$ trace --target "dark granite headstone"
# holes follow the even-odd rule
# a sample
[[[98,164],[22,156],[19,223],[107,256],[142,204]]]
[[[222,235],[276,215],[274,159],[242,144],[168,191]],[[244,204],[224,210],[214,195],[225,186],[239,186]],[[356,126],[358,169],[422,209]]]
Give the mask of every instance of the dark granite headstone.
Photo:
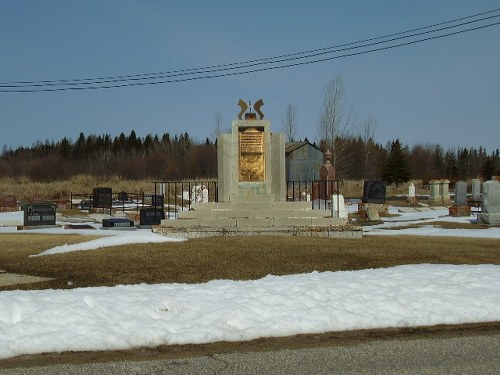
[[[364,180],[364,185],[362,203],[368,203],[385,204],[386,192],[386,185],[383,181],[377,180]]]
[[[51,204],[43,204],[31,204],[24,206],[24,226],[35,226],[56,225],[56,206]]]
[[[126,192],[122,191],[123,192],[118,193],[118,200],[121,202],[127,202],[129,199],[128,194]]]
[[[163,209],[153,208],[144,208],[140,210],[140,225],[160,225],[161,221],[161,220],[165,219],[165,217]]]
[[[110,188],[94,188],[92,198],[93,198],[92,205],[95,208],[112,208],[112,189]]]
[[[164,199],[163,195],[152,195],[151,200],[152,201],[151,205],[154,207],[161,207],[163,208],[164,203]]]
[[[107,228],[122,228],[133,227],[135,223],[131,220],[123,218],[105,218],[107,219],[102,219],[102,227]]]

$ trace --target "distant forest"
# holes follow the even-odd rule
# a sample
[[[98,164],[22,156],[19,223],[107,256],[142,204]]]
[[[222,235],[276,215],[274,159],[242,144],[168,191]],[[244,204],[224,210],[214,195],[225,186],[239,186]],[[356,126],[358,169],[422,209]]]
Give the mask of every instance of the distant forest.
[[[203,178],[215,178],[217,174],[217,158],[216,143],[207,138],[204,142],[196,142],[187,133],[172,136],[168,133],[161,135],[149,135],[139,138],[133,129],[129,135],[122,133],[114,138],[109,135],[85,135],[81,133],[76,141],[66,138],[56,142],[52,141],[38,142],[29,147],[20,147],[14,150],[4,145],[0,159],[0,177],[27,177],[35,181],[46,181],[63,180],[76,175],[85,174],[104,176],[119,176],[125,179],[175,180]],[[336,144],[342,145],[334,155],[338,179],[364,179],[381,178],[393,183],[392,176],[402,171],[403,180],[418,179],[425,181],[436,178],[446,178],[453,181],[475,178],[490,179],[492,175],[500,175],[500,157],[498,149],[488,153],[484,148],[460,148],[444,150],[441,146],[433,144],[417,145],[410,147],[402,145],[397,139],[383,145],[353,137],[336,139]]]

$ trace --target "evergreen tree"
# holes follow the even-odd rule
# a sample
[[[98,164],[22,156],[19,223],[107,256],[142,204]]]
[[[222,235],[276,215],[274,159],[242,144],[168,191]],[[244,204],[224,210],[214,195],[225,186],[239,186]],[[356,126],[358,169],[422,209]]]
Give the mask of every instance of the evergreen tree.
[[[401,183],[409,181],[412,176],[412,172],[410,168],[405,154],[401,146],[399,139],[392,142],[390,148],[390,152],[385,164],[384,168],[383,179],[389,184],[395,183],[397,187]]]

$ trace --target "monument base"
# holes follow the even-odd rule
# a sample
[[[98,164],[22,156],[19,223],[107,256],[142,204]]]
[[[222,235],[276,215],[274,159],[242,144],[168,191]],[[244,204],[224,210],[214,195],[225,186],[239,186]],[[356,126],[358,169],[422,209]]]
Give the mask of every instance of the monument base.
[[[240,236],[263,235],[288,236],[310,236],[356,238],[362,238],[362,229],[347,224],[347,218],[333,218],[330,210],[321,209],[312,209],[311,202],[299,202],[273,201],[274,197],[270,194],[261,195],[235,196],[228,202],[198,203],[192,206],[192,210],[179,213],[177,220],[162,220],[160,226],[154,226],[153,231],[171,236],[189,238],[221,236]]]
[[[289,236],[312,237],[344,238],[351,239],[358,239],[362,238],[362,228],[357,226],[349,225],[342,225],[320,226],[319,227],[309,226],[275,227],[233,227],[229,228],[225,227],[221,228],[213,227],[172,227],[163,225],[153,227],[153,232],[179,238],[203,238],[214,237],[253,236]]]
[[[449,216],[456,217],[467,217],[471,215],[471,209],[469,206],[459,205],[453,205],[449,207]]]

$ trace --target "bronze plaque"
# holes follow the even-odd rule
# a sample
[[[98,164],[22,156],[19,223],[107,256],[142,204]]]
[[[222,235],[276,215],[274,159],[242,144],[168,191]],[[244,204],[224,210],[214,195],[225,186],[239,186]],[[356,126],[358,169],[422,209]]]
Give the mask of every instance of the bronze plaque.
[[[247,128],[239,131],[239,180],[243,182],[259,182],[265,180],[265,170],[264,147],[264,133],[263,129],[256,128],[252,127],[253,128]]]

